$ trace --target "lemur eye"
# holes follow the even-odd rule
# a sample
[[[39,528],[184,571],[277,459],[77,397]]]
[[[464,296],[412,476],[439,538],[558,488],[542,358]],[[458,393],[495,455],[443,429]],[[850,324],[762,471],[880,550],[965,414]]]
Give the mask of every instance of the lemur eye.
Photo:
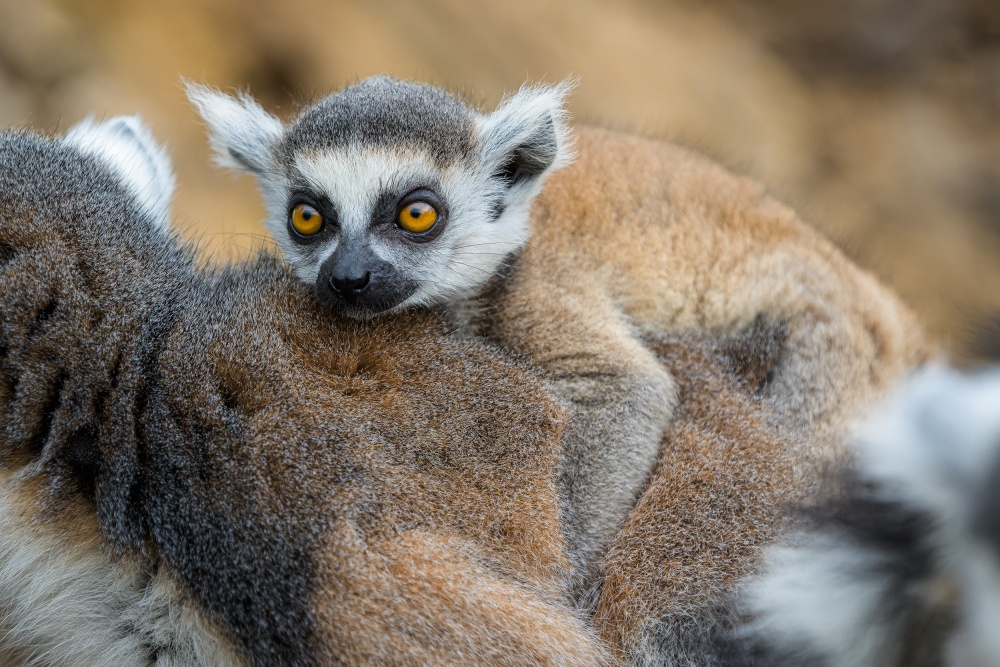
[[[432,205],[425,201],[417,201],[408,203],[398,212],[397,223],[399,227],[408,232],[416,234],[420,234],[428,231],[435,225],[438,219],[438,212]]]
[[[290,223],[294,231],[302,236],[311,236],[318,233],[323,223],[322,215],[313,207],[307,204],[298,204],[292,210],[290,216]]]

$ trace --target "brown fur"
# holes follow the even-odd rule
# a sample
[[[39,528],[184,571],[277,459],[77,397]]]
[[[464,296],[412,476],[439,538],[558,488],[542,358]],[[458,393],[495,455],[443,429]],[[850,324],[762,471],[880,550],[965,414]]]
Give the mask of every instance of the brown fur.
[[[374,76],[308,106],[287,126],[246,97],[237,99],[195,85],[188,92],[208,125],[220,162],[255,173],[269,208],[267,224],[299,276],[326,298],[331,308],[362,319],[417,304],[440,305],[459,324],[536,363],[572,411],[560,468],[560,488],[566,498],[565,525],[581,594],[594,583],[605,550],[647,484],[676,407],[677,385],[664,365],[643,341],[643,336],[697,330],[723,336],[742,329],[761,316],[784,325],[788,332],[772,372],[769,406],[777,423],[796,432],[819,463],[834,456],[847,419],[928,354],[919,326],[898,300],[754,183],[673,145],[591,129],[579,130],[577,161],[566,168],[572,142],[562,106],[568,87],[525,87],[490,114],[480,114],[443,90],[421,84]],[[424,184],[458,212],[417,245],[371,207],[374,201],[394,201],[417,183]],[[304,196],[303,187],[330,220],[306,240],[288,228],[288,203]],[[344,291],[348,274],[361,288]]]
[[[654,341],[653,348],[680,383],[680,408],[667,434],[661,456],[649,486],[614,541],[602,566],[602,589],[594,611],[594,622],[610,645],[635,662],[646,664],[682,664],[682,657],[701,656],[701,664],[707,664],[717,634],[729,619],[723,606],[735,582],[752,571],[761,547],[775,534],[784,505],[799,493],[793,469],[800,460],[794,456],[787,434],[771,425],[766,400],[768,388],[763,382],[779,359],[771,344],[781,341],[784,332],[768,323],[759,322],[727,341],[691,335]]]
[[[772,536],[785,503],[813,487],[817,471],[845,455],[840,446],[855,419],[933,351],[915,318],[897,298],[753,182],[733,175],[699,156],[670,145],[594,130],[580,131],[577,162],[550,178],[537,205],[533,235],[503,297],[493,300],[489,320],[498,339],[535,357],[605,354],[609,343],[588,329],[607,330],[606,323],[625,321],[637,336],[653,337],[650,347],[678,383],[681,397],[649,486],[614,539],[599,574],[594,621],[609,644],[632,662],[711,664],[711,644],[728,616],[722,607],[736,580],[752,571],[760,548]],[[694,339],[662,341],[664,331],[699,332]]]
[[[316,318],[318,305],[309,300],[278,310],[278,336],[247,347],[247,340],[233,337],[230,325],[221,328],[232,343],[217,342],[226,353],[224,368],[240,369],[248,355],[265,361],[262,368],[221,379],[239,391],[234,399],[254,411],[267,483],[275,488],[273,513],[280,521],[322,526],[324,537],[314,548],[316,591],[313,608],[326,659],[358,664],[389,661],[399,664],[459,663],[471,650],[497,664],[592,664],[601,655],[584,628],[568,611],[563,585],[567,566],[560,536],[553,478],[562,415],[548,400],[525,405],[527,394],[544,391],[538,382],[512,365],[499,363],[474,344],[441,338],[442,328],[427,317],[385,321],[374,327],[347,320]],[[180,374],[191,387],[211,386],[212,376],[201,378],[199,368],[219,365],[195,359]],[[277,295],[268,295],[244,307],[254,314],[268,311]],[[243,480],[213,481],[211,487],[239,488]],[[309,313],[315,324],[300,320],[296,313]],[[301,445],[289,449],[289,436]],[[274,396],[262,407],[261,397]]]

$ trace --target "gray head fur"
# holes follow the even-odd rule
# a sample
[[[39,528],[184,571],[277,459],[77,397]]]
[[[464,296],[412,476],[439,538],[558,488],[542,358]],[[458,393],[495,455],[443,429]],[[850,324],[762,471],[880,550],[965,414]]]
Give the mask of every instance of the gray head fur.
[[[443,90],[424,84],[400,81],[382,76],[369,78],[336,94],[328,96],[304,110],[286,132],[281,145],[286,160],[293,159],[295,154],[304,150],[337,149],[352,147],[380,147],[390,150],[402,146],[428,154],[441,167],[472,156],[475,114],[467,105]]]
[[[188,85],[188,94],[207,123],[219,163],[251,172],[258,178],[268,209],[268,226],[299,278],[313,285],[324,300],[352,317],[367,317],[412,306],[448,303],[472,293],[492,277],[503,261],[525,243],[529,234],[529,209],[546,176],[572,159],[563,103],[571,84],[526,86],[508,98],[492,113],[482,114],[440,88],[380,76],[367,79],[310,105],[287,126],[244,95],[235,98],[199,85]],[[425,233],[408,233],[396,223],[411,202],[427,202],[437,211],[437,223]],[[322,216],[322,229],[304,238],[289,225],[292,209],[303,203]]]

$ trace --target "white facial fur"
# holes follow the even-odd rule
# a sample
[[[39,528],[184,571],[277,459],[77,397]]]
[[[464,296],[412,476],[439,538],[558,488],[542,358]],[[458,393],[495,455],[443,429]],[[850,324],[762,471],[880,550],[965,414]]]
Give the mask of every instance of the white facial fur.
[[[269,203],[268,225],[300,279],[310,283],[315,281],[320,267],[333,253],[341,238],[367,239],[374,253],[381,259],[397,267],[404,266],[408,276],[420,283],[420,289],[396,308],[445,302],[480,286],[491,277],[504,257],[521,247],[528,237],[528,206],[524,203],[510,207],[492,223],[491,203],[499,196],[497,184],[486,175],[460,164],[441,169],[434,166],[430,157],[413,152],[376,149],[325,151],[296,159],[296,170],[316,192],[327,196],[338,211],[340,233],[317,252],[306,253],[296,244],[288,240],[286,199],[282,197]],[[433,242],[421,244],[407,243],[401,234],[393,242],[369,232],[371,215],[380,195],[387,190],[406,191],[407,186],[433,183],[449,207],[445,231]],[[280,190],[269,186],[268,191]]]
[[[277,155],[284,127],[246,96],[236,99],[200,86],[189,86],[189,94],[209,126],[219,162],[251,171],[258,177],[269,214],[266,223],[299,277],[309,284],[317,282],[321,268],[344,239],[366,240],[373,255],[419,286],[414,293],[391,309],[447,303],[472,293],[492,278],[503,259],[524,245],[530,233],[530,208],[547,175],[573,159],[563,103],[573,83],[565,82],[558,86],[527,86],[505,100],[495,112],[483,116],[472,111],[473,154],[443,165],[418,148],[404,145],[350,145],[324,149],[305,147],[290,157]],[[409,187],[431,186],[449,209],[445,228],[433,241],[422,243],[408,242],[402,232],[397,239],[370,230],[373,210],[381,194]],[[294,183],[303,181],[315,195],[328,198],[337,212],[339,232],[306,247],[291,239],[287,227],[290,191]],[[548,165],[541,173],[510,184],[496,177],[516,149],[523,158],[535,158]],[[537,153],[531,153],[532,142],[547,131],[555,136],[555,154],[541,155],[553,145],[539,145]],[[496,216],[497,203],[502,204],[502,214]]]
[[[171,199],[175,186],[175,180],[170,161],[165,151],[156,141],[139,116],[118,116],[102,122],[95,122],[93,118],[88,118],[73,126],[62,139],[65,143],[102,160],[113,169],[133,192],[142,206],[162,229],[169,225]]]

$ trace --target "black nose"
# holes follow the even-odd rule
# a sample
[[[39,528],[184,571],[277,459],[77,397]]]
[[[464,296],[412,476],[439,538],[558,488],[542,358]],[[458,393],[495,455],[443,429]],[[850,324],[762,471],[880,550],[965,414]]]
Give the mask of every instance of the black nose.
[[[339,277],[331,275],[329,278],[329,282],[334,292],[345,298],[353,298],[361,295],[370,286],[371,273],[367,272],[361,277]]]

